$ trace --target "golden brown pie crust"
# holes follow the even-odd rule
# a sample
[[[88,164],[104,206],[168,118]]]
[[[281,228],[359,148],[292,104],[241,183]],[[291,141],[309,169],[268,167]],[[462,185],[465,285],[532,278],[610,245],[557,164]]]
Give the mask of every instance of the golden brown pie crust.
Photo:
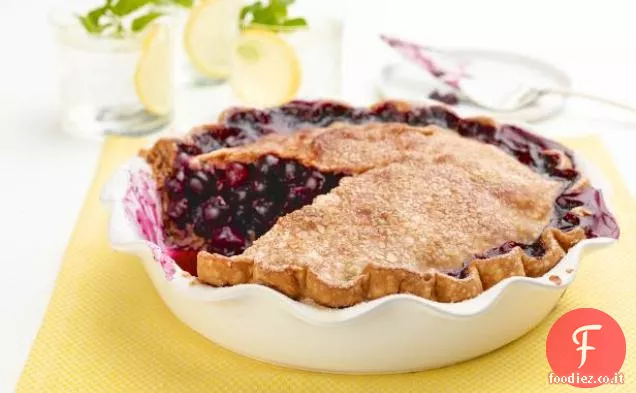
[[[232,258],[201,251],[198,260],[198,276],[201,281],[216,286],[257,283],[269,286],[295,299],[306,298],[330,307],[343,307],[395,293],[409,293],[441,302],[455,302],[472,298],[508,276],[539,276],[551,269],[562,257],[566,250],[585,236],[581,229],[564,233],[552,228],[546,230],[554,199],[562,191],[561,184],[542,177],[494,147],[464,138],[436,127],[421,129],[395,124],[367,126],[341,126],[303,131],[288,137],[278,136],[236,149],[224,149],[197,157],[197,161],[218,166],[226,162],[251,162],[264,154],[276,154],[322,170],[352,173],[357,175],[343,179],[339,187],[319,197],[311,204],[280,218],[276,224],[241,255]],[[528,256],[518,247],[506,254],[492,258],[471,260],[467,277],[459,279],[445,273],[461,269],[465,260],[473,255],[509,240],[532,243],[539,236],[547,251],[541,259]],[[356,147],[348,146],[349,137],[357,142]],[[339,267],[338,275],[331,274],[334,267]],[[337,151],[333,156],[322,153]],[[327,145],[330,149],[314,148]]]
[[[253,162],[267,153],[291,159],[324,171],[351,174],[329,193],[318,197],[313,203],[285,216],[241,255],[230,257],[201,251],[198,258],[198,277],[201,282],[216,286],[227,286],[245,283],[257,283],[269,286],[295,299],[309,299],[328,307],[344,307],[396,293],[408,293],[441,302],[457,302],[472,298],[509,276],[539,277],[554,267],[571,247],[587,236],[581,227],[565,232],[547,226],[554,199],[562,190],[560,183],[543,178],[495,147],[470,140],[436,127],[416,128],[401,124],[374,124],[356,126],[340,124],[323,129],[302,130],[289,136],[273,134],[241,147],[219,150],[192,158],[192,165],[222,166],[230,162]],[[368,246],[350,247],[362,258],[369,258],[369,263],[355,265],[347,275],[346,265],[338,277],[329,277],[321,267],[339,265],[338,252],[326,253],[319,264],[295,260],[300,255],[305,258],[309,249],[320,242],[300,241],[289,234],[303,234],[299,223],[311,227],[311,233],[320,234],[320,227],[325,220],[357,220],[375,214],[386,220],[396,216],[396,211],[378,209],[378,205],[365,206],[364,202],[380,194],[385,202],[391,200],[391,193],[375,192],[383,178],[393,190],[401,184],[409,184],[409,176],[417,176],[417,181],[407,191],[414,192],[417,188],[445,179],[466,188],[454,190],[455,194],[443,195],[450,183],[442,182],[433,194],[419,195],[423,207],[427,198],[447,203],[431,204],[429,212],[442,212],[453,219],[472,218],[455,228],[441,217],[424,216],[426,223],[441,224],[420,235],[440,234],[424,244],[416,241],[408,258],[398,253],[373,259],[359,250],[366,250],[372,255],[378,236],[404,228],[412,233],[418,233],[418,227],[408,220],[388,226],[368,225],[367,229],[378,229],[368,237]],[[171,173],[179,141],[175,139],[160,140],[151,150],[142,152],[160,185]],[[528,255],[518,246],[505,254],[490,258],[472,257],[505,241],[530,242],[540,239],[546,252],[539,258]],[[341,197],[352,191],[347,210],[352,216],[336,215],[337,209],[322,211],[322,204],[334,197]],[[560,168],[573,167],[568,157],[560,151],[550,151],[557,159]],[[463,193],[481,198],[471,209],[466,198],[458,200],[452,197]],[[486,205],[504,218],[496,223],[483,221],[497,216],[491,211],[478,211]],[[464,277],[458,278],[446,273],[461,269],[466,260],[468,264]],[[404,244],[392,241],[384,249],[404,251]],[[175,237],[180,233],[166,220],[164,230]],[[462,244],[473,242],[475,249],[453,247],[453,239]],[[305,245],[303,252],[293,249],[293,243],[281,241],[290,237],[301,246]],[[583,215],[588,213],[583,209],[573,209],[572,214]],[[206,126],[206,130],[196,129],[189,134],[213,130],[214,126]],[[276,243],[281,245],[282,252],[270,252]],[[570,189],[584,186],[587,181],[583,179]],[[407,176],[402,182],[389,182],[402,175]],[[197,246],[197,240],[189,239],[187,245]],[[477,223],[483,223],[484,232],[476,229]],[[454,206],[462,210],[448,211]],[[364,193],[372,185],[374,190]],[[467,234],[474,238],[461,238]]]

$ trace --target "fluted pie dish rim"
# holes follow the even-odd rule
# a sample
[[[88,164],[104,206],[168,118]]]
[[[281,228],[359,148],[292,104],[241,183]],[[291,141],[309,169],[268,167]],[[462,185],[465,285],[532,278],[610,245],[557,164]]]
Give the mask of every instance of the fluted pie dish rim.
[[[379,307],[385,307],[394,302],[414,302],[436,312],[455,317],[473,317],[485,312],[507,292],[507,288],[518,285],[528,285],[548,291],[565,290],[575,279],[580,263],[580,254],[584,249],[607,245],[618,240],[613,238],[599,237],[582,240],[568,250],[564,257],[551,269],[540,277],[514,276],[506,278],[476,297],[455,303],[444,303],[409,294],[394,294],[363,302],[344,308],[329,308],[308,302],[295,300],[267,286],[256,284],[240,284],[224,287],[216,287],[202,284],[193,276],[174,263],[174,272],[170,278],[166,278],[172,288],[186,298],[194,301],[215,302],[254,296],[267,296],[275,300],[288,311],[294,311],[298,317],[309,322],[320,323],[345,322],[370,312]],[[131,172],[145,166],[141,159],[133,158],[119,168],[102,191],[101,201],[110,208],[108,234],[111,245],[114,249],[134,254],[143,259],[152,259],[153,268],[165,275],[162,265],[156,259],[156,245],[140,236],[137,229],[126,215],[123,200],[126,186]],[[612,190],[598,169],[575,154],[575,161],[592,183],[602,190],[607,204],[611,208],[610,199]]]
[[[518,338],[535,326],[550,312],[576,277],[583,249],[604,246],[616,240],[604,237],[582,240],[568,250],[564,257],[546,273],[536,278],[514,276],[506,278],[474,298],[455,303],[443,303],[408,294],[392,294],[343,308],[328,308],[293,299],[267,286],[256,284],[242,284],[225,287],[202,285],[195,277],[184,271],[154,243],[143,238],[139,228],[129,217],[130,209],[126,201],[131,178],[138,175],[145,181],[152,179],[150,168],[142,158],[135,157],[120,167],[103,190],[101,199],[110,209],[108,235],[112,248],[137,256],[162,299],[173,313],[188,326],[205,337],[228,349],[255,359],[288,367],[324,372],[366,374],[406,372],[441,367],[478,356],[498,348]],[[610,210],[611,189],[599,170],[574,152],[572,157],[576,165],[595,187],[601,190]],[[531,132],[536,127],[521,123],[511,124]],[[149,186],[142,181],[138,188]]]
[[[139,154],[149,164],[159,199],[159,217],[165,243],[180,264],[197,252],[195,268],[186,269],[207,285],[224,286],[253,283],[268,285],[296,300],[306,299],[328,307],[344,307],[396,293],[408,293],[442,302],[459,302],[475,297],[507,276],[541,276],[561,260],[569,248],[587,237],[618,237],[619,229],[599,190],[595,189],[572,161],[573,153],[563,145],[507,124],[500,125],[485,117],[462,118],[442,107],[417,107],[401,101],[384,101],[363,109],[326,101],[294,101],[279,107],[265,109],[233,108],[223,111],[219,123],[197,127],[181,138],[163,138]]]
[[[554,285],[559,283],[563,284],[563,278],[559,277],[557,279],[555,275],[550,273],[564,260],[569,252],[569,248],[576,245],[578,243],[603,243],[603,241],[599,241],[589,242],[588,237],[595,237],[599,238],[599,236],[587,236],[587,234],[583,232],[585,230],[581,226],[566,224],[573,228],[568,231],[564,232],[551,223],[543,229],[539,238],[536,242],[543,250],[543,255],[539,254],[538,259],[534,257],[532,247],[526,248],[519,248],[524,244],[514,243],[507,248],[501,248],[507,245],[500,247],[503,251],[498,251],[494,254],[478,257],[483,259],[476,259],[477,257],[471,257],[472,259],[469,264],[464,264],[463,273],[449,273],[450,277],[445,281],[456,281],[458,282],[466,276],[473,275],[477,275],[479,283],[480,289],[484,279],[479,277],[479,273],[489,275],[487,274],[493,275],[493,273],[487,270],[483,271],[481,268],[477,269],[476,266],[484,266],[493,265],[493,259],[496,263],[499,258],[510,259],[510,256],[514,254],[519,254],[523,265],[522,269],[526,270],[526,260],[530,259],[530,263],[534,263],[536,265],[529,264],[530,268],[536,268],[537,264],[539,268],[538,273],[531,277],[526,277],[531,279],[531,281],[536,281],[544,277],[549,274],[552,278],[549,285]],[[158,213],[158,219],[161,223],[159,225],[160,229],[155,229],[155,232],[160,232],[164,231],[166,214],[162,209],[165,210],[165,203],[162,204],[161,197],[168,198],[170,194],[166,194],[164,190],[162,195],[161,186],[166,186],[161,183],[161,177],[168,177],[161,171],[165,172],[165,162],[160,162],[159,165],[159,172],[158,172],[156,159],[153,160],[152,153],[160,145],[156,143],[151,148],[143,150],[141,156],[145,159],[141,161],[133,159],[130,163],[127,164],[129,174],[130,176],[131,171],[140,171],[142,172],[150,169],[150,182],[155,182],[154,185],[147,186],[151,188],[154,187],[158,188],[157,195],[158,199],[157,203],[159,212]],[[580,166],[585,166],[577,156],[576,158],[574,153],[564,148],[563,151],[557,149],[556,153],[549,153],[551,154],[555,154],[558,160],[556,164],[557,168],[556,172],[558,176],[562,176],[563,172],[567,176],[569,176],[569,168],[574,168],[574,172],[577,176],[566,186],[564,186],[565,191],[562,191],[562,196],[568,193],[568,188],[575,189],[578,187],[586,187],[590,189],[595,190],[594,188],[590,186],[590,179],[585,170],[580,170]],[[491,284],[486,286],[484,282],[484,288],[479,290],[477,295],[472,294],[463,298],[454,299],[451,297],[445,300],[441,298],[437,298],[420,294],[415,290],[398,291],[401,292],[406,292],[404,298],[409,298],[411,294],[420,295],[420,297],[429,298],[435,302],[462,303],[478,298],[489,292],[489,287],[493,286],[498,286],[502,278],[500,277],[491,278]],[[383,101],[370,107],[369,111],[380,110],[380,114],[384,111],[396,113],[413,113],[420,108],[401,101]],[[395,289],[394,292],[385,293],[379,296],[363,298],[353,302],[339,303],[332,304],[327,302],[321,302],[319,298],[314,297],[304,298],[312,304],[314,300],[318,300],[318,304],[313,305],[324,305],[330,307],[349,307],[354,306],[358,303],[367,303],[376,300],[376,298],[382,298],[395,295],[399,295],[402,293],[395,293]],[[466,121],[475,121],[478,126],[476,127],[490,127],[491,125],[495,133],[498,132],[499,126],[494,120],[487,118],[472,118],[462,119],[448,109],[442,109],[442,112],[446,112],[450,116],[454,116],[459,122]],[[220,117],[221,125],[224,122],[231,122],[231,119],[236,117],[236,113],[241,114],[242,111],[249,113],[250,109],[238,108],[230,108],[222,113]],[[214,136],[214,134],[219,132],[215,129],[216,125],[206,126],[213,131],[211,132],[204,126],[198,127],[191,131],[189,135],[194,135],[189,140],[187,135],[186,137],[187,144],[192,142],[197,135],[208,133]],[[178,264],[175,263],[174,266],[179,274],[176,275],[189,280],[188,286],[193,288],[204,285],[201,281],[193,278],[186,272],[181,271]],[[226,287],[224,286],[246,285],[250,285],[250,281],[236,281],[228,280],[222,277],[222,279],[210,281],[204,280],[210,283],[214,282],[216,286]],[[542,261],[548,257],[546,254],[553,251],[545,245],[550,242],[555,244],[559,252],[557,255],[553,255],[552,262],[546,265],[547,264]],[[268,285],[277,289],[281,292],[288,295],[295,300],[299,300],[297,297],[293,296],[283,289],[282,289],[280,285],[270,284],[256,280],[255,282],[257,285],[262,284]],[[202,258],[204,263],[211,259],[214,255],[206,252],[202,252],[198,254],[199,269],[201,268]],[[484,142],[484,137],[478,135],[475,138],[473,135],[469,135],[469,137],[463,138],[467,135],[462,134],[462,138],[456,138],[459,139],[477,139],[488,144],[494,144],[499,143],[486,140]],[[221,145],[221,150],[216,151],[222,151],[221,156],[231,156],[234,150],[239,150],[241,149],[229,148],[224,148]],[[223,269],[222,269],[221,273],[225,272],[222,270],[227,270],[225,264],[232,259],[223,257],[223,255],[219,255]],[[582,217],[585,217],[585,208],[575,209],[570,206],[571,202],[566,201],[568,212],[578,210],[583,210]],[[514,276],[505,278],[502,280],[518,279],[518,272],[517,274],[506,271],[504,277],[510,275]],[[388,277],[389,280],[399,280],[408,281],[408,278],[391,276],[391,272],[389,272]],[[544,138],[538,142],[539,144],[544,142],[548,144],[548,146],[561,146]],[[257,120],[252,120],[259,126],[258,122],[264,123],[262,119],[264,115],[258,116],[251,116]],[[298,101],[299,105],[316,105],[321,103],[320,101],[316,102],[302,102]],[[165,142],[175,144],[180,143],[180,139],[169,139]],[[243,274],[245,271],[237,270],[239,271],[234,270],[229,272],[232,274]],[[214,155],[213,153],[203,154],[204,160],[202,161],[209,160],[208,156]],[[599,199],[601,199],[600,210],[605,209],[603,205],[603,198],[601,193]],[[531,127],[527,125],[523,124],[521,130],[524,132]],[[340,105],[344,108],[354,108],[338,103],[333,103],[336,107]],[[529,139],[536,138],[531,134],[521,136]],[[435,287],[435,280],[433,280],[433,292],[438,291],[440,289]],[[498,137],[486,135],[486,139],[495,139]],[[429,132],[434,135],[437,130],[433,125],[433,130]],[[552,148],[548,149],[542,146],[543,151],[552,151]],[[516,269],[513,267],[505,266],[505,262],[502,266],[505,268]],[[327,101],[322,101],[323,106],[325,102],[328,106],[331,103]],[[292,281],[296,281],[292,273],[290,276]],[[364,274],[370,277],[371,273],[365,271]],[[457,131],[461,133],[461,125],[459,125]],[[136,169],[131,169],[131,164],[132,162]],[[268,113],[266,112],[258,112],[258,110],[254,110],[255,113]],[[162,243],[160,247],[169,247]],[[429,107],[433,110],[439,109],[435,107]],[[555,210],[558,203],[554,202]],[[410,127],[405,125],[404,129],[408,129]],[[320,129],[318,135],[322,137]],[[331,132],[324,132],[328,136]],[[505,127],[511,126],[508,122]],[[333,126],[324,130],[330,131],[329,128],[333,128]],[[285,280],[290,280],[290,277],[286,277]],[[461,308],[465,306],[456,306],[454,307]],[[351,125],[352,129],[358,127]],[[460,290],[465,291],[465,288],[460,288]],[[287,105],[294,105],[294,102],[293,102]],[[430,127],[422,129],[426,131]],[[531,276],[531,274],[523,273],[526,275]],[[413,128],[413,130],[419,130],[421,129]],[[295,139],[302,140],[303,137]],[[170,158],[174,161],[177,158]],[[618,231],[618,227],[616,226],[615,230]],[[333,112],[333,108],[328,108]],[[197,157],[196,161],[201,161]],[[531,165],[526,163],[526,167]],[[521,264],[517,260],[517,265]],[[254,268],[250,267],[250,272]],[[499,272],[495,271],[495,276]],[[387,278],[381,276],[380,279]],[[564,166],[563,170],[559,167]],[[459,275],[464,274],[463,278]],[[511,125],[514,126],[519,127],[519,125]],[[439,275],[444,275],[444,273],[440,273]],[[300,133],[307,131],[308,130],[304,130]],[[278,143],[277,139],[273,140]],[[428,107],[420,107],[425,109]],[[301,115],[293,115],[297,117]],[[355,115],[347,115],[351,117]],[[406,119],[403,123],[407,123]],[[406,134],[405,130],[402,134]],[[566,162],[566,164],[562,164],[562,162]],[[179,175],[183,176],[183,172]],[[582,182],[582,186],[578,185]],[[171,259],[168,255],[167,259]],[[573,268],[569,268],[571,272]],[[219,288],[223,290],[227,288]],[[464,127],[469,128],[474,126]],[[565,275],[570,277],[570,274]],[[408,143],[413,144],[413,142],[409,142]],[[364,146],[363,147],[368,148],[368,146]],[[612,220],[611,213],[609,213]],[[430,287],[428,291],[430,294]],[[207,289],[200,289],[204,291]],[[297,145],[293,148],[296,149]],[[250,146],[248,142],[247,146]],[[247,149],[249,155],[249,149]],[[345,151],[344,153],[350,153]],[[516,154],[514,151],[512,154]],[[580,221],[574,221],[578,223]],[[403,285],[398,283],[397,285]],[[591,183],[596,183],[595,181]],[[528,202],[522,201],[524,203]]]

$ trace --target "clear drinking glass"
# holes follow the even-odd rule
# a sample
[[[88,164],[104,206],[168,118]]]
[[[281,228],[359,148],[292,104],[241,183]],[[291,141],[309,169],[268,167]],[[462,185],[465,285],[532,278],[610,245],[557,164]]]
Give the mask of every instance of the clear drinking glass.
[[[294,99],[339,99],[341,95],[342,21],[338,18],[315,13],[300,14],[307,20],[307,26],[297,27],[284,27],[259,24],[251,24],[245,28],[245,32],[263,30],[268,34],[273,33],[287,45],[298,64],[298,73],[294,70],[290,74],[278,73],[272,65],[271,57],[263,67],[262,72],[259,71],[259,59],[268,55],[258,51],[263,48],[240,46],[236,46],[230,84],[235,88],[235,100],[244,105],[259,106],[271,106],[281,104],[280,100],[286,101]],[[297,87],[285,97],[265,98],[272,89],[272,83],[279,83]],[[301,81],[298,85],[295,81],[296,77]],[[247,63],[251,63],[250,67],[243,67]],[[249,60],[252,55],[255,60]]]
[[[223,84],[229,76],[229,59],[233,45],[239,34],[239,14],[243,4],[243,0],[221,0],[206,7],[210,2],[206,0],[195,0],[193,6],[188,9],[181,9],[174,13],[175,19],[175,52],[177,81],[179,85],[191,87],[203,87]],[[199,53],[203,60],[193,59],[202,49],[212,55],[208,57]],[[203,64],[205,59],[209,63]],[[197,43],[196,48],[193,43]]]
[[[295,98],[303,99],[335,99],[340,98],[341,91],[342,45],[342,23],[340,19],[321,15],[307,17],[308,27],[279,33],[287,41],[297,54],[301,67],[301,84]]]
[[[57,44],[59,68],[59,89],[62,127],[67,132],[84,137],[98,138],[108,134],[129,135],[144,135],[161,129],[170,122],[172,113],[172,79],[173,71],[172,48],[169,19],[161,17],[140,33],[128,35],[121,38],[97,36],[87,33],[78,21],[76,15],[86,10],[53,10],[50,18]]]

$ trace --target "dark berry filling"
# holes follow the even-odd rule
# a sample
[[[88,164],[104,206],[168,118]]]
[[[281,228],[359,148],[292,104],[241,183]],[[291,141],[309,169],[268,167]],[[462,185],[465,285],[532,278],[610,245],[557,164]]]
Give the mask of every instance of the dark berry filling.
[[[266,134],[274,132],[288,133],[308,127],[324,127],[337,122],[360,124],[375,122],[399,122],[417,126],[437,125],[457,132],[463,136],[496,146],[537,172],[564,183],[565,190],[582,176],[576,169],[559,169],[557,156],[545,152],[551,150],[562,151],[572,160],[572,152],[556,142],[541,137],[511,125],[496,126],[476,119],[461,119],[441,106],[417,107],[404,111],[395,103],[387,102],[369,109],[352,107],[332,102],[293,101],[285,105],[270,109],[234,109],[225,118],[223,124],[193,137],[193,143],[179,145],[180,154],[175,173],[167,183],[170,200],[167,213],[181,229],[192,223],[195,234],[208,239],[205,249],[226,255],[234,255],[241,252],[274,224],[277,218],[309,203],[318,195],[327,192],[337,184],[342,175],[325,173],[307,168],[293,161],[281,160],[274,156],[267,156],[257,163],[250,165],[234,164],[224,169],[191,171],[185,164],[190,156],[248,143]],[[600,190],[588,187],[578,192],[562,194],[555,202],[554,214],[549,224],[566,232],[577,226],[583,227],[588,237],[619,237],[617,222],[605,206]],[[544,245],[538,240],[530,245],[508,242],[476,257],[483,258],[504,254],[519,245],[528,255],[539,257],[545,253]],[[569,210],[580,206],[586,208],[590,215],[579,216]],[[447,274],[463,279],[467,273],[465,267]]]
[[[176,249],[168,249],[167,253],[179,266],[183,270],[189,273],[195,277],[197,273],[197,267],[196,262],[197,258],[198,250]]]
[[[475,258],[481,259],[490,258],[505,254],[511,251],[516,247],[521,247],[526,254],[530,256],[538,258],[542,257],[545,253],[545,249],[540,239],[534,242],[536,243],[529,244],[525,244],[512,241],[509,241],[497,247],[495,247],[481,254],[475,256]]]
[[[585,229],[587,238],[605,237],[619,239],[620,231],[617,222],[606,206],[601,192],[593,187],[588,187],[579,191],[561,194],[555,201],[556,212],[553,217],[552,225],[567,230],[576,226],[580,226]],[[580,207],[585,211],[577,215],[569,210],[575,207]]]
[[[278,218],[312,202],[317,195],[326,193],[336,186],[343,175],[334,173],[326,173],[305,166],[293,160],[283,160],[273,155],[268,155],[252,164],[232,163],[223,168],[215,167],[192,168],[188,162],[183,162],[176,168],[175,175],[167,183],[168,196],[167,213],[177,227],[181,229],[191,228],[194,234],[206,240],[205,250],[229,256],[239,254],[273,225]]]
[[[457,105],[459,102],[459,97],[455,94],[451,92],[446,93],[442,93],[438,90],[434,90],[434,91],[430,93],[428,97],[433,100],[435,100],[444,103],[448,105]]]

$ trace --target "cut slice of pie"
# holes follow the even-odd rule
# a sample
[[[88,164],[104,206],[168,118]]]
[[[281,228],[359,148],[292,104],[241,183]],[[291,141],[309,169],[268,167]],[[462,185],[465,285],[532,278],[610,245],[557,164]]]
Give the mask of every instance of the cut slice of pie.
[[[403,103],[384,103],[364,110],[333,103],[296,102],[266,111],[235,109],[225,113],[220,124],[196,128],[183,139],[162,139],[142,155],[151,166],[159,188],[164,233],[168,245],[190,256],[198,255],[196,274],[201,282],[217,286],[256,283],[267,285],[295,299],[306,298],[330,307],[343,307],[395,293],[410,293],[441,302],[458,302],[475,296],[505,278],[516,275],[541,276],[551,269],[574,244],[587,237],[618,237],[618,227],[599,194],[576,169],[571,152],[560,145],[513,127],[498,126],[486,119],[460,119],[441,108],[412,108]]]

